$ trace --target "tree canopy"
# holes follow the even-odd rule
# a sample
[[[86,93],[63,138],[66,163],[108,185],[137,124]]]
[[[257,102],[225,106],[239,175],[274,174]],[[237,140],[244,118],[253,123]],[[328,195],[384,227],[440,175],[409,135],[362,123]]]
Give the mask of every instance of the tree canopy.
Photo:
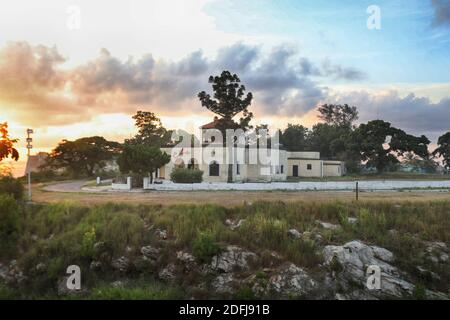
[[[348,143],[349,147],[359,154],[362,161],[367,161],[367,165],[377,168],[377,172],[382,172],[391,165],[399,163],[399,158],[407,153],[413,153],[422,158],[428,158],[428,151],[427,147],[430,142],[425,136],[416,137],[408,134],[402,130],[394,127],[388,122],[381,120],[373,120],[366,124],[362,124],[352,132],[351,138]]]
[[[132,173],[137,174],[142,176],[153,173],[159,168],[167,164],[170,160],[170,155],[164,153],[157,147],[147,145],[143,144],[125,144],[122,152],[118,159],[118,163],[121,173]]]
[[[14,139],[10,138],[8,131],[8,125],[5,121],[5,123],[0,123],[0,161],[1,161],[6,158],[10,157],[17,162],[19,158],[19,154],[18,149],[14,148],[14,144],[18,142],[18,139]]]
[[[345,127],[350,127],[358,118],[358,112],[355,106],[350,107],[350,106],[346,104],[343,105],[325,104],[318,108],[319,114],[319,119],[323,120],[330,125],[334,125],[342,127],[347,126]]]
[[[47,163],[48,166],[58,168],[63,168],[70,171],[76,176],[84,174],[91,176],[93,175],[96,168],[103,168],[105,165],[107,160],[111,160],[121,149],[121,144],[117,142],[109,141],[102,137],[98,136],[80,138],[74,141],[64,140],[58,144],[58,145],[51,153]]]
[[[138,129],[138,132],[133,138],[126,141],[127,143],[138,144],[147,144],[145,145],[160,147],[168,144],[171,140],[172,131],[168,130],[163,126],[161,120],[153,112],[143,111],[137,111],[137,113],[132,117],[135,121],[135,125]]]
[[[213,98],[203,90],[197,95],[203,107],[219,115],[228,121],[238,114],[242,112],[242,116],[239,121],[239,126],[244,129],[250,128],[249,122],[252,120],[253,114],[247,110],[251,104],[253,97],[252,93],[248,92],[245,96],[246,87],[240,83],[240,79],[236,74],[232,74],[228,71],[223,71],[220,76],[210,76],[208,81],[212,84],[213,93]]]
[[[450,170],[450,132],[447,132],[438,138],[438,147],[433,151],[433,155],[442,157],[444,167],[448,170]]]

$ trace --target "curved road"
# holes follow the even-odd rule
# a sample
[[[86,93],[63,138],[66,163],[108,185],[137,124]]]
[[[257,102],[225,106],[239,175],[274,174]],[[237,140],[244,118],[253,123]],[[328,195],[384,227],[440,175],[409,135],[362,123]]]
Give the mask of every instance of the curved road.
[[[57,192],[83,192],[82,187],[89,181],[85,180],[78,180],[74,181],[62,182],[49,185],[43,187],[42,190],[46,191]]]

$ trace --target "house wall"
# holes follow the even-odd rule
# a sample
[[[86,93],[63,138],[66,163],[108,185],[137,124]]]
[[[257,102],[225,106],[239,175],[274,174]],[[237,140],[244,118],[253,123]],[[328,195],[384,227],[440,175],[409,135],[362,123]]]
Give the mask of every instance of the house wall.
[[[321,177],[322,175],[322,162],[321,160],[313,159],[289,159],[288,157],[287,161],[288,167],[287,175],[291,177],[293,176],[293,166],[296,165],[298,166],[298,176],[301,177]],[[312,169],[308,169],[308,164],[310,164]]]
[[[342,162],[338,161],[328,162],[329,161],[324,161],[323,164],[323,175],[326,177],[330,177],[341,176],[345,173],[344,170]]]
[[[300,177],[340,176],[344,173],[342,163],[338,161],[321,161],[319,152],[288,152],[283,150],[279,150],[279,162],[276,166],[272,166],[259,164],[249,164],[249,151],[244,149],[244,158],[238,161],[235,154],[235,162],[232,166],[232,178],[233,182],[282,181],[286,180],[288,176],[293,177],[293,166],[297,165],[299,169],[298,172]],[[203,171],[203,182],[228,182],[228,166],[225,162],[227,156],[225,150],[220,147],[207,149],[195,148],[188,150],[184,150],[180,157],[180,150],[167,149],[161,149],[165,152],[177,158],[187,166],[191,158],[196,159],[195,163],[198,164],[199,169]],[[209,176],[209,164],[203,162],[202,158],[203,152],[212,152],[213,149],[216,155],[216,159],[222,159],[222,163],[219,163],[219,176]],[[159,170],[160,178],[170,180],[170,174],[175,167],[173,160]],[[239,162],[240,171],[237,175],[237,162]],[[312,166],[308,170],[308,164]],[[283,172],[281,172],[281,166],[283,166]],[[245,163],[240,162],[243,160]]]

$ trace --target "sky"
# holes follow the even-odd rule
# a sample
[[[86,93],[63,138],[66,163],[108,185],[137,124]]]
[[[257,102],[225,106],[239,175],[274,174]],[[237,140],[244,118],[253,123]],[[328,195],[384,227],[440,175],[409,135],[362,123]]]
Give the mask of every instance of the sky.
[[[238,74],[246,88],[255,95],[251,108],[255,115],[254,124],[267,123],[273,127],[282,128],[289,123],[298,123],[310,127],[317,121],[316,106],[325,103],[347,103],[358,107],[361,122],[381,118],[413,134],[425,134],[434,144],[439,136],[450,129],[450,0],[372,0],[368,1],[328,0],[245,0],[151,0],[106,1],[102,0],[45,0],[35,1],[15,0],[3,4],[0,13],[0,122],[8,121],[11,135],[20,139],[21,162],[15,165],[16,173],[24,169],[26,127],[35,129],[33,152],[52,150],[60,140],[96,135],[119,141],[136,133],[131,116],[138,110],[154,111],[169,129],[183,128],[191,131],[212,119],[213,115],[201,106],[196,96],[200,90],[210,91],[207,78],[226,69]]]

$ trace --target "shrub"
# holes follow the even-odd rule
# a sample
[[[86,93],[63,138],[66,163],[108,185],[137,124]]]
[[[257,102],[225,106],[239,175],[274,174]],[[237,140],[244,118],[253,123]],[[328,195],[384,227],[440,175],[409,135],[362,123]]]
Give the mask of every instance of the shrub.
[[[9,175],[1,177],[0,178],[0,194],[5,193],[10,195],[14,197],[14,199],[18,200],[23,198],[24,189],[22,183],[17,179],[16,179]]]
[[[173,170],[170,176],[171,180],[176,183],[199,183],[203,181],[203,171],[196,169],[177,168]]]
[[[20,218],[20,209],[16,201],[12,197],[11,195],[0,195],[0,255],[8,251],[13,251],[13,246],[17,240],[19,234]]]
[[[192,247],[194,256],[201,262],[206,263],[210,262],[211,258],[215,255],[220,252],[220,248],[218,244],[214,240],[213,236],[210,233],[206,232],[204,233],[199,233],[198,237],[194,241]]]

